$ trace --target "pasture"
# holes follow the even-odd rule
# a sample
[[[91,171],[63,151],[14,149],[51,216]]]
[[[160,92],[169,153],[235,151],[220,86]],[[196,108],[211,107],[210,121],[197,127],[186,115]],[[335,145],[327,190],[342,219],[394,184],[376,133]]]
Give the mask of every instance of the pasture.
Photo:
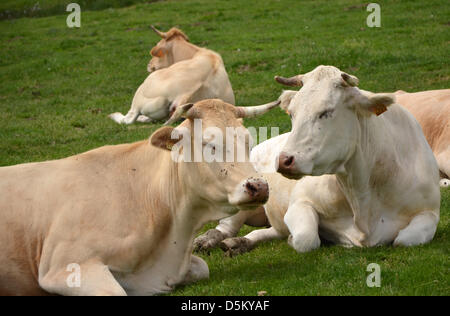
[[[449,88],[450,5],[444,0],[416,1],[377,1],[381,6],[381,28],[370,28],[366,26],[367,7],[359,1],[333,1],[261,0],[256,2],[232,0],[144,1],[81,1],[81,28],[67,28],[65,7],[70,1],[52,0],[35,7],[36,1],[23,0],[18,1],[4,0],[0,5],[0,166],[62,158],[108,144],[128,143],[148,138],[161,124],[118,125],[106,116],[114,111],[127,112],[136,89],[147,76],[146,66],[150,58],[149,51],[160,38],[150,30],[150,23],[165,31],[174,26],[181,28],[194,44],[215,50],[222,55],[235,93],[237,105],[254,105],[276,100],[283,88],[273,81],[274,75],[290,76],[310,71],[318,65],[333,65],[359,78],[362,89],[378,92],[388,92],[397,90],[416,91]],[[441,219],[435,238],[430,244],[412,248],[381,247],[362,249],[325,245],[318,250],[305,254],[298,254],[283,241],[269,242],[242,256],[227,258],[219,248],[201,256],[209,265],[211,279],[177,289],[172,295],[256,295],[258,291],[266,291],[268,295],[450,295],[450,189],[441,189]],[[257,119],[246,119],[245,126],[278,126],[282,134],[291,128],[289,117],[278,108]],[[368,263],[378,263],[381,268],[381,288],[369,288],[366,284]],[[241,236],[254,228],[245,227]],[[203,231],[216,225],[212,222]]]

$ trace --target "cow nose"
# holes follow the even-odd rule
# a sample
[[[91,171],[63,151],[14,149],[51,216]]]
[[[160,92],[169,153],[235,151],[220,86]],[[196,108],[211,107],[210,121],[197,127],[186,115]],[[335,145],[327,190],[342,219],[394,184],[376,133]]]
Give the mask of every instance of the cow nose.
[[[246,182],[245,187],[245,191],[250,198],[252,202],[264,203],[267,202],[269,195],[269,189],[268,184],[265,180],[261,179],[250,179]]]
[[[288,174],[293,173],[295,168],[295,164],[294,163],[295,159],[293,155],[289,155],[282,151],[279,155],[278,163],[277,172],[284,174]]]

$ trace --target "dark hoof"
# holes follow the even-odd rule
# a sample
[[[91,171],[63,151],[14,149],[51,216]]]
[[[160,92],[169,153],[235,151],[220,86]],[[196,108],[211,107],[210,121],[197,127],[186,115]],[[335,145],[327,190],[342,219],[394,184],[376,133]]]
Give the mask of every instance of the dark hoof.
[[[216,248],[219,244],[225,237],[219,230],[215,229],[210,229],[205,233],[194,240],[194,251],[197,252],[206,252],[211,249]]]
[[[250,251],[254,248],[253,247],[250,240],[244,237],[232,237],[234,238],[229,238],[222,241],[219,246],[225,253],[225,255],[230,256],[230,257],[242,254]]]

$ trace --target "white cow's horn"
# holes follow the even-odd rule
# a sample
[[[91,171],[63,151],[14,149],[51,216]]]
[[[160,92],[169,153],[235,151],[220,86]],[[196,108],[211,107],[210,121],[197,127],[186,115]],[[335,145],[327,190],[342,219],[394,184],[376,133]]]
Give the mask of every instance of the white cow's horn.
[[[161,38],[165,39],[166,37],[166,33],[164,32],[162,32],[157,29],[152,25],[150,26],[154,32],[158,34]]]
[[[279,76],[275,76],[275,78],[274,78],[278,83],[289,86],[300,86],[300,88],[303,84],[302,79],[302,75],[298,75],[288,78],[287,78]]]
[[[236,107],[236,116],[239,118],[249,118],[264,114],[265,113],[271,109],[277,106],[282,102],[278,100],[273,102],[261,105],[256,106]]]

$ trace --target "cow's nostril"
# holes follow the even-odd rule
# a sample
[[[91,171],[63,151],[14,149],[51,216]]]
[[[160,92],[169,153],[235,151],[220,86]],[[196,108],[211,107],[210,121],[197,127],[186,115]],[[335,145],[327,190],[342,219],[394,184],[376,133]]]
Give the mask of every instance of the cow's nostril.
[[[295,157],[291,156],[289,157],[284,161],[284,165],[287,166],[293,165],[291,164],[294,162],[294,158]]]
[[[288,156],[288,158],[287,156],[283,162],[283,164],[285,167],[289,167],[293,164],[294,158],[293,156]]]
[[[253,196],[258,192],[258,190],[256,186],[254,184],[247,182],[246,187],[247,190],[250,195]]]

